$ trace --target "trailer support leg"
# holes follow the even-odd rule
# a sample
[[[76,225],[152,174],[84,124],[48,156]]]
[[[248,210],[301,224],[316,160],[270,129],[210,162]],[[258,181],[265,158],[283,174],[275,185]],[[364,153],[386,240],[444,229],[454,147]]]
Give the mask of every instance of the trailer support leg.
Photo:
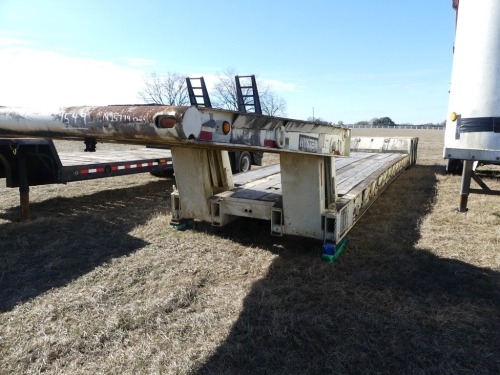
[[[171,147],[172,161],[175,166],[176,182],[178,190],[172,193],[172,224],[179,223],[184,219],[190,219],[194,218],[205,221],[210,222],[212,218],[209,198],[215,194],[228,190],[234,187],[229,157],[227,151],[180,147]]]
[[[29,210],[29,187],[27,175],[27,171],[26,158],[21,156],[19,159],[19,185],[20,199],[21,217],[21,221],[27,221],[30,219]]]
[[[470,186],[472,177],[473,169],[473,160],[464,160],[460,194],[460,201],[459,212],[466,212],[467,210],[468,197],[470,192]]]
[[[317,155],[282,153],[280,157],[283,210],[283,233],[332,240],[333,233],[325,233],[323,222],[323,215],[330,209],[330,205],[334,203],[336,198],[336,187],[335,162],[334,158]]]

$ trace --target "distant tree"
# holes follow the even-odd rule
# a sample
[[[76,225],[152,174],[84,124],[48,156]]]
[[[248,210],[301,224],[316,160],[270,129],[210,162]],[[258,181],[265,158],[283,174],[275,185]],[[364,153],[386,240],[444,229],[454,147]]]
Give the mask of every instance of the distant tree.
[[[326,121],[319,117],[308,117],[307,120],[309,122],[311,122],[315,124],[322,125],[334,125],[333,122]]]
[[[146,102],[144,103],[176,106],[189,105],[189,98],[186,85],[185,75],[174,72],[169,72],[164,75],[153,73],[144,79],[145,87],[143,91],[139,92],[139,98]]]
[[[359,121],[357,122],[353,125],[357,125],[366,126],[370,124],[370,122],[368,121]]]
[[[378,118],[373,120],[372,124],[375,126],[395,126],[396,124],[388,117],[381,117],[383,118]]]
[[[216,107],[237,111],[238,109],[237,93],[235,80],[235,76],[238,74],[234,68],[227,68],[216,76],[218,80],[213,89],[210,95],[214,98],[213,103]],[[273,92],[270,86],[257,79],[257,88],[263,114],[274,116],[282,116],[286,115],[286,102],[284,99]],[[247,92],[243,92],[244,96]]]
[[[268,88],[261,93],[260,89],[258,88],[261,105],[262,113],[271,116],[286,116],[286,102],[284,98],[277,95]]]
[[[238,109],[237,93],[236,84],[234,78],[236,71],[232,68],[226,68],[223,72],[217,74],[217,80],[212,91],[212,98],[213,96],[212,104],[217,107],[225,109],[237,111]]]

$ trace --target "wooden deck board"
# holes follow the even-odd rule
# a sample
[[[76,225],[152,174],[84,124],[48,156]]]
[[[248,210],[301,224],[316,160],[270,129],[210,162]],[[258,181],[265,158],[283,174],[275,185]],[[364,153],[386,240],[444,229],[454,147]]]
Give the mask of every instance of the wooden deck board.
[[[381,175],[385,170],[406,156],[404,154],[378,153],[361,153],[352,153],[350,157],[336,159],[337,189],[339,195],[345,195],[361,186],[367,186]],[[281,198],[281,184],[280,165],[276,164],[234,176],[235,185],[239,186],[231,191],[222,193],[221,196],[237,199],[244,199],[266,201],[279,201]]]
[[[247,187],[241,186],[238,188],[234,189],[234,192],[231,196],[235,198],[249,199],[266,200],[274,200],[281,196],[281,177],[279,173],[275,173],[275,174],[253,182],[247,184]]]
[[[239,186],[244,185],[253,181],[274,175],[280,172],[280,164],[272,164],[274,165],[267,166],[257,169],[249,171],[245,173],[240,173],[233,176],[234,185]]]
[[[354,168],[347,171],[342,170],[338,171],[340,178],[338,178],[337,191],[340,195],[346,194],[361,183],[365,183],[369,180],[372,181],[376,178],[373,174],[377,171],[384,171],[405,155],[400,154],[382,154],[387,157],[371,158],[371,162],[358,165],[357,168]]]

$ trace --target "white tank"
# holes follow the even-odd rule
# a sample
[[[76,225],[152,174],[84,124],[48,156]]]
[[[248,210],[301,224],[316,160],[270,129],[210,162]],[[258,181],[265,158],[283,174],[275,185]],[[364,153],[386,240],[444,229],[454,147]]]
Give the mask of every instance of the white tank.
[[[449,108],[445,134],[444,157],[449,159],[474,160],[500,163],[500,0],[460,0],[458,10],[449,103]]]

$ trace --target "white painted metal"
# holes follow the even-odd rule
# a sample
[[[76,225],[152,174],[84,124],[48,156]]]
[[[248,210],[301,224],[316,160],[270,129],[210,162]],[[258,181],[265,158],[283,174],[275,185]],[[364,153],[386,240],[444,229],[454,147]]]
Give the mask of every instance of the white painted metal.
[[[413,144],[415,138],[407,137],[357,137],[351,140],[351,151],[358,152],[387,152],[396,153],[398,152],[410,154],[412,150]]]
[[[172,218],[173,222],[178,222],[183,219],[189,219],[194,218],[205,221],[211,221],[210,205],[207,200],[213,195],[230,189],[234,187],[230,163],[227,151],[180,147],[172,147],[172,161],[175,167],[176,184],[176,188],[172,194]]]
[[[448,118],[446,125],[444,154],[444,158],[467,160],[479,160],[497,163],[500,161],[500,133],[491,131],[473,132],[459,132],[460,120],[465,118],[500,117],[500,0],[460,0],[457,20],[448,114],[455,113],[459,116],[455,122]]]
[[[335,174],[335,158],[330,158],[332,162],[326,162],[324,157],[308,155],[288,154],[282,154],[280,157],[283,204],[284,224],[283,228],[285,234],[300,235],[315,238],[323,238],[324,232],[322,228],[322,214],[327,211],[331,203],[327,194],[328,190],[327,186],[334,184]]]

